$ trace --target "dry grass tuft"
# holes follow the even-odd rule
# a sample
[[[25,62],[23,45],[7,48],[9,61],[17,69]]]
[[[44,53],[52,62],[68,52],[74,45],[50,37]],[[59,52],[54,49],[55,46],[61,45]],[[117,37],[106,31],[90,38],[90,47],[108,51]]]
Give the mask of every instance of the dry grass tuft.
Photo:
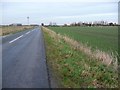
[[[33,28],[33,26],[3,26],[5,27],[0,27],[0,36],[7,35],[8,34],[17,32],[29,29]]]
[[[0,27],[0,37],[2,34],[2,27]]]

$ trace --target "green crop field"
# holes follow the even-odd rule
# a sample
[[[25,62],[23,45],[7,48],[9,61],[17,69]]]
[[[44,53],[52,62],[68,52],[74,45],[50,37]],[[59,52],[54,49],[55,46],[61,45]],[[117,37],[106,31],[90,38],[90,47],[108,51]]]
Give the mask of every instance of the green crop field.
[[[70,37],[77,41],[92,47],[93,51],[94,49],[98,49],[106,52],[114,52],[114,53],[118,51],[118,27],[114,26],[104,26],[98,27],[100,26],[96,27],[84,27],[76,26],[78,27],[71,26],[73,27],[47,27],[52,30],[53,30],[57,33],[58,33],[69,36]]]
[[[71,46],[69,43],[65,42],[65,40],[58,37],[58,34],[54,33],[49,33],[52,32],[52,31],[44,27],[42,27],[43,32],[45,41],[46,49],[46,54],[47,64],[49,68],[49,69],[52,73],[51,72],[51,76],[57,82],[55,82],[58,86],[56,87],[62,88],[60,87],[67,88],[117,88],[118,86],[118,72],[115,68],[114,70],[114,65],[112,64],[108,66],[101,62],[101,60],[96,59],[87,55],[87,54],[82,51],[77,50],[72,47]],[[48,27],[58,33],[69,35],[71,37],[76,38],[76,40],[81,41],[79,42],[84,41],[85,44],[86,42],[94,40],[96,41],[92,42],[91,44],[92,46],[96,42],[102,43],[107,44],[107,43],[108,42],[103,42],[104,39],[104,38],[110,41],[112,42],[112,40],[113,39],[109,40],[110,37],[111,36],[112,39],[112,36],[118,38],[115,36],[115,32],[117,34],[116,29],[118,28],[114,27],[105,27],[102,29],[102,27]],[[96,37],[99,38],[100,40],[96,40],[92,38],[92,37]],[[100,35],[95,34],[97,33],[102,34],[100,39]],[[100,47],[99,43],[95,45],[98,47]],[[112,44],[114,43],[110,43],[111,48],[112,46]],[[104,50],[104,47],[102,47],[100,48]],[[102,30],[106,30],[107,28],[107,31],[102,31]],[[109,36],[105,35],[106,34],[111,35]],[[99,31],[98,31],[95,29],[99,29]],[[112,49],[115,50],[115,47]],[[87,36],[86,33],[88,33],[88,34]],[[87,41],[85,42],[84,40],[85,40]],[[88,32],[92,31],[89,33]],[[103,38],[102,35],[104,36]],[[113,30],[111,29],[113,28]],[[115,29],[116,31],[114,31]],[[107,32],[108,30],[108,34]],[[111,32],[113,31],[113,33]],[[103,34],[101,33],[105,33]],[[101,42],[99,41],[101,40]],[[107,46],[106,48],[108,48]],[[84,38],[85,36],[85,39]],[[87,40],[86,39],[87,37]],[[117,41],[116,42],[117,44]]]

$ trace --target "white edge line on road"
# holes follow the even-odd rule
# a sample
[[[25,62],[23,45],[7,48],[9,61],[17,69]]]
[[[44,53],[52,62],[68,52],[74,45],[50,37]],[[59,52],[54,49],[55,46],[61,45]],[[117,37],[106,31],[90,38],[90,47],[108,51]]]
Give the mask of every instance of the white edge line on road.
[[[22,35],[18,37],[9,42],[10,43],[12,43],[17,40],[21,38],[22,37],[24,36]]]
[[[2,36],[2,38],[8,37],[9,36],[13,34],[9,34],[9,35]]]

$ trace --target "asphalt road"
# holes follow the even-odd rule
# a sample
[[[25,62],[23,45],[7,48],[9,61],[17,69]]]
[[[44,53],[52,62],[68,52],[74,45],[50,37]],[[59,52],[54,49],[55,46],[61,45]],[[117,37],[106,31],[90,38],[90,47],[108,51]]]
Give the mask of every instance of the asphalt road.
[[[41,28],[36,28],[32,30],[29,30],[21,32],[4,37],[3,36],[2,43],[2,88],[49,88],[49,81],[47,69],[46,62],[45,50],[44,46],[44,42],[42,32],[40,29]]]

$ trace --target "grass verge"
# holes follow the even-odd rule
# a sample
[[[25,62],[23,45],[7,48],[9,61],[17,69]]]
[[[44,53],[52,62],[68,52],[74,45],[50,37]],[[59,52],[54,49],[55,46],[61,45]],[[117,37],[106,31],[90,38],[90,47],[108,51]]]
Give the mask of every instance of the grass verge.
[[[117,88],[118,86],[118,75],[117,71],[115,71],[112,67],[108,67],[102,63],[98,60],[92,58],[84,54],[84,53],[72,48],[71,46],[62,39],[51,37],[51,35],[47,32],[46,32],[45,28],[42,28],[42,29],[44,33],[45,42],[46,46],[47,56],[47,61],[49,65],[52,69],[53,73],[57,76],[59,81],[62,86],[68,88],[68,87],[73,88],[102,88],[100,87],[107,88]]]
[[[32,26],[3,26],[5,27],[0,27],[0,36],[2,36],[15,33],[18,32],[25,30],[32,29],[34,27]]]

